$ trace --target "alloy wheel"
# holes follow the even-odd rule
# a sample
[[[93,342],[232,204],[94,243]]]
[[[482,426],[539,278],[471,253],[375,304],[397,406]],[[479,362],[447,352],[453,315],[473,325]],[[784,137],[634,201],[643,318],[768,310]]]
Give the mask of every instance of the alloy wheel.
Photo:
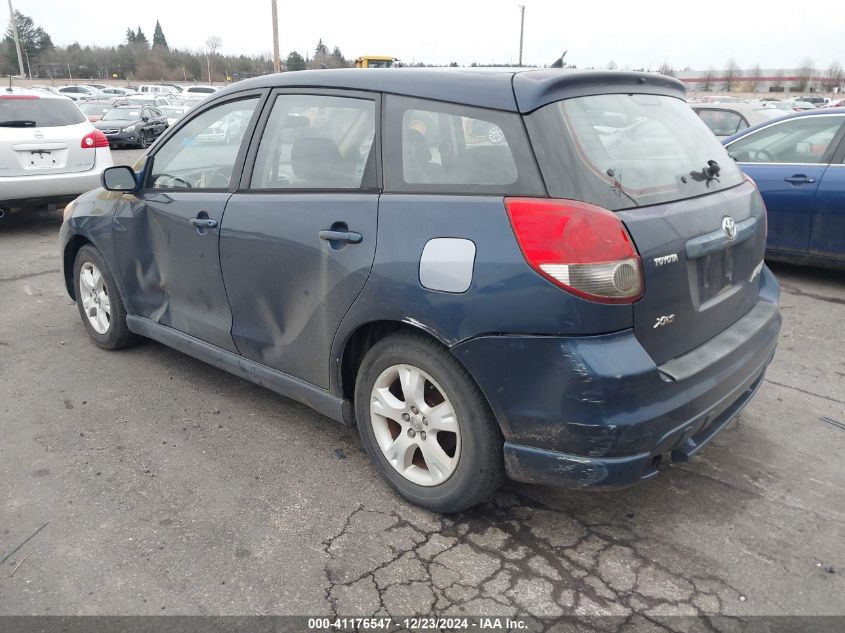
[[[108,332],[111,320],[111,304],[102,274],[95,264],[89,261],[82,264],[79,276],[79,299],[82,303],[84,311],[90,325],[98,334],[103,335]]]
[[[402,364],[389,367],[380,374],[373,387],[370,400],[370,420],[375,438],[384,456],[394,469],[411,482],[423,486],[435,486],[443,483],[454,473],[460,457],[461,443],[460,428],[454,407],[440,385],[427,373],[412,365]]]

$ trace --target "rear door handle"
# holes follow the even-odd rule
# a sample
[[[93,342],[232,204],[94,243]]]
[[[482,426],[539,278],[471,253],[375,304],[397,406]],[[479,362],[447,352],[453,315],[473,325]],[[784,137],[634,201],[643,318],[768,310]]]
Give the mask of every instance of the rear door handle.
[[[320,239],[332,242],[344,242],[354,244],[359,244],[362,240],[362,234],[352,231],[328,230],[320,230],[319,235]]]
[[[783,179],[787,182],[794,184],[811,184],[815,182],[815,179],[807,176],[803,174],[797,174],[790,177]]]
[[[204,217],[198,217],[196,218],[191,218],[189,221],[190,224],[198,228],[209,229],[218,227],[218,221],[210,218]]]

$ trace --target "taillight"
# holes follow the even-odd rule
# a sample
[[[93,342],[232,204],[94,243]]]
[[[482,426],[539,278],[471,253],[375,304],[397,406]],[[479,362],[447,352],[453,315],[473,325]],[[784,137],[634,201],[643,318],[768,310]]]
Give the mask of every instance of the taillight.
[[[95,129],[94,131],[86,135],[82,138],[81,145],[82,149],[93,148],[108,147],[109,145],[108,139],[102,131]]]
[[[611,211],[579,201],[531,198],[506,198],[505,203],[515,235],[526,260],[532,268],[555,284],[580,297],[603,303],[632,303],[641,297],[644,289],[641,260],[621,220]]]

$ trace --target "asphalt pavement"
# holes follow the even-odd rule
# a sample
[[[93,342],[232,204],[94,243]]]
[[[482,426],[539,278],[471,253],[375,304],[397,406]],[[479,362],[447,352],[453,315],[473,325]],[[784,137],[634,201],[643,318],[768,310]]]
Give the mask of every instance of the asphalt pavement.
[[[61,280],[57,235],[62,212],[40,210],[10,214],[0,225],[0,614],[230,614],[367,615],[458,614],[551,617],[568,614],[606,614],[630,617],[630,622],[703,614],[743,618],[762,615],[845,614],[845,336],[845,276],[835,272],[780,265],[772,267],[782,283],[783,332],[777,354],[757,397],[713,443],[687,464],[674,465],[648,484],[614,493],[575,492],[508,483],[487,505],[455,516],[439,516],[406,504],[382,481],[361,448],[356,434],[296,403],[151,341],[120,352],[103,352],[90,342]],[[115,152],[116,163],[133,161],[131,152]]]

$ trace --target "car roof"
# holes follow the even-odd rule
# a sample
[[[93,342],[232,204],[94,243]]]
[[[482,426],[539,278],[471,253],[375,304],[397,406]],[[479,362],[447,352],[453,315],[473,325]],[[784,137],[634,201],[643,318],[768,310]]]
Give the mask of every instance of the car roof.
[[[785,120],[813,116],[845,115],[845,106],[838,108],[833,108],[817,109],[791,113],[756,125],[745,129],[733,135],[722,140],[723,145],[729,143],[757,130]]]
[[[238,82],[209,95],[208,103],[242,91],[267,88],[330,88],[372,91],[436,100],[509,111],[527,113],[551,102],[570,97],[596,94],[631,93],[663,94],[683,99],[685,94],[683,84],[676,79],[652,73],[620,71],[601,71],[564,69],[462,68],[391,68],[387,69],[331,69],[288,72],[257,77]]]
[[[710,102],[706,103],[693,103],[689,105],[697,110],[701,109],[722,110],[726,110],[735,111],[740,113],[744,113],[762,110],[769,111],[775,110],[775,108],[765,107],[762,102],[756,103],[734,102]]]
[[[0,89],[0,97],[7,95],[31,96],[43,99],[55,99],[59,100],[72,101],[70,98],[64,95],[51,92],[49,90],[33,88],[5,87]]]

